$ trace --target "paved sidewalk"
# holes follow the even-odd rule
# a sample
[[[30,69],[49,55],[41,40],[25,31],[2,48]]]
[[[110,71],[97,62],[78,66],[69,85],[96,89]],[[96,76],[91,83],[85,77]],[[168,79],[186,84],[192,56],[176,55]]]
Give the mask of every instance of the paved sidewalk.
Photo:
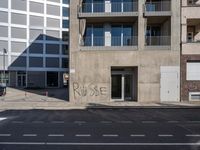
[[[192,102],[188,103],[184,102],[174,103],[149,103],[127,102],[98,102],[82,103],[78,102],[76,103],[68,102],[67,97],[67,90],[66,88],[60,89],[51,89],[31,90],[27,90],[19,89],[7,88],[7,93],[5,97],[0,97],[0,110],[4,110],[13,109],[17,110],[36,109],[58,110],[73,109],[77,109],[98,108],[149,108],[200,108],[200,102]]]

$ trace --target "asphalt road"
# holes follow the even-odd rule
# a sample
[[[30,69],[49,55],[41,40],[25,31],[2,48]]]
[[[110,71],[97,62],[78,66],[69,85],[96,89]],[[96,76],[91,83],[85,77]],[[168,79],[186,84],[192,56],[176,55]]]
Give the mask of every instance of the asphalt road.
[[[103,150],[180,150],[200,150],[200,109],[160,109],[97,109],[77,110],[55,111],[35,110],[23,111],[19,110],[2,111],[0,114],[0,150]]]

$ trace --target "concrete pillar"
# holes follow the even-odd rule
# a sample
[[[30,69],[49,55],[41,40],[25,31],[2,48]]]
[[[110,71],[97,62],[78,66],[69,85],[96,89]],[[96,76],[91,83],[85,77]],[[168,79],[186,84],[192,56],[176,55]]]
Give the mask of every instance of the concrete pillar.
[[[105,12],[111,12],[111,0],[105,0]]]
[[[146,27],[145,18],[143,17],[144,9],[145,0],[140,0],[138,4],[139,17],[138,18],[138,37],[139,35],[138,44],[138,50],[144,50],[145,40]],[[144,36],[141,36],[142,35]]]
[[[105,33],[105,46],[111,46],[111,25],[110,24],[106,24],[104,25]]]

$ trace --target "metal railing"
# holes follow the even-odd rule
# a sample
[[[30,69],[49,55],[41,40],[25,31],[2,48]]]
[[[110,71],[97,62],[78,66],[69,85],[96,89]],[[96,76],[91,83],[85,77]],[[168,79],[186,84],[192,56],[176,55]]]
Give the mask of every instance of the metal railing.
[[[79,12],[84,13],[94,13],[111,12],[134,12],[138,11],[138,3],[136,2],[120,2],[118,3],[112,3],[108,4],[102,3],[83,3],[82,6],[79,6]]]
[[[103,46],[107,45],[116,46],[135,46],[137,45],[138,37],[136,36],[126,36],[122,37],[118,36],[113,36],[115,37],[112,37],[108,39],[104,37],[84,37],[84,46]]]
[[[200,39],[191,39],[189,40],[188,38],[187,43],[200,43]]]
[[[171,45],[171,36],[146,36],[146,45],[149,46],[166,46]]]
[[[145,11],[150,12],[165,11],[171,11],[171,2],[169,1],[159,1],[157,2],[146,2],[145,5]]]

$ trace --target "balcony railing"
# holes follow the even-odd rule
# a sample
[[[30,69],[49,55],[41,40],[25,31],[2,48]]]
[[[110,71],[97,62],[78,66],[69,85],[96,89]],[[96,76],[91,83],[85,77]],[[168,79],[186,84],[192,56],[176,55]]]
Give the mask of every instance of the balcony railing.
[[[169,1],[160,1],[158,2],[146,2],[145,7],[145,11],[150,12],[165,11],[171,11],[171,2]]]
[[[121,2],[119,3],[112,3],[108,4],[102,3],[83,3],[81,7],[79,7],[79,12],[84,13],[96,13],[113,12],[134,12],[138,11],[138,3],[136,2],[127,2],[121,3]]]
[[[119,37],[114,36],[116,37],[112,37],[108,39],[104,37],[84,37],[84,46],[136,46],[138,40],[136,36],[126,36],[122,37],[118,36]]]
[[[169,46],[171,43],[171,36],[146,36],[146,45],[149,46]]]
[[[187,43],[200,43],[200,39],[189,39],[191,40],[187,40]]]

